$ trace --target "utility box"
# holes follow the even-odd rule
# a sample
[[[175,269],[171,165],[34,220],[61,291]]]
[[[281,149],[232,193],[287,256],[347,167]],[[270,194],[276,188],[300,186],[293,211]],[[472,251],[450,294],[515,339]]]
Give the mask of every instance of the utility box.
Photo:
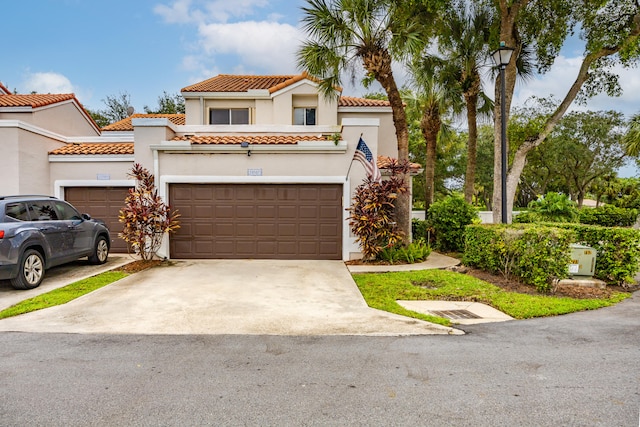
[[[596,251],[594,248],[588,246],[576,244],[570,244],[570,252],[571,260],[569,266],[569,276],[581,276],[592,277],[595,273]]]

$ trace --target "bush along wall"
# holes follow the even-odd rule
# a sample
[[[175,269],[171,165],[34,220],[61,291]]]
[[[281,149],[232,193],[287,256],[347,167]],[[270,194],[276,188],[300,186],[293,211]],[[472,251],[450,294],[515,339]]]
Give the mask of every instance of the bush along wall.
[[[606,227],[578,224],[558,224],[554,223],[553,226],[569,229],[576,233],[576,242],[593,247],[597,252],[595,277],[610,284],[625,286],[634,283],[634,278],[640,268],[640,231],[632,228]]]
[[[570,261],[569,244],[580,243],[593,247],[597,252],[595,277],[610,284],[625,286],[634,282],[634,277],[639,272],[640,254],[640,231],[628,228],[606,227],[565,223],[544,223],[546,224],[480,225],[470,225],[465,230],[465,248],[463,259],[464,264],[508,277],[512,275],[520,278],[523,282],[534,285],[541,291],[548,291],[554,278],[560,279],[568,277],[568,265]]]
[[[470,225],[465,228],[465,248],[462,262],[466,265],[479,268],[495,274],[501,274],[507,277],[516,276],[525,283],[533,285],[541,292],[547,292],[551,289],[553,279],[560,279],[568,277],[568,267],[570,260],[570,254],[569,245],[575,241],[576,235],[573,230],[558,228],[552,226],[521,224],[509,226],[499,224],[495,225]]]
[[[427,225],[433,232],[435,241],[434,245],[436,249],[444,251],[462,252],[464,249],[464,231],[466,226],[475,222],[479,222],[478,212],[476,208],[469,204],[460,195],[453,195],[431,205],[428,211],[427,218]]]
[[[606,205],[596,208],[582,208],[579,212],[580,223],[584,224],[597,225],[608,227],[630,227],[634,225],[638,216],[638,211],[635,209],[622,208],[611,205]]]

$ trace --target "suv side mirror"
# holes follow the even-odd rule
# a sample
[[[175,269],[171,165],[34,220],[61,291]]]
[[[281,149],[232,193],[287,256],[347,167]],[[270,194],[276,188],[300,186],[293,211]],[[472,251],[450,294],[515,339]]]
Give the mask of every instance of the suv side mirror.
[[[90,220],[91,220],[91,216],[89,214],[85,213],[82,214],[82,219],[87,221]]]

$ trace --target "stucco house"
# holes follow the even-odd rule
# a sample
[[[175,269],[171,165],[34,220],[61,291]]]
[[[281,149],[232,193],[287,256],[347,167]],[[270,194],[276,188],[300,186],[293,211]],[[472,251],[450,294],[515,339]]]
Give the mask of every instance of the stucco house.
[[[124,251],[126,246],[117,236],[120,226],[116,216],[129,189],[134,183],[126,176],[135,161],[154,173],[160,195],[181,214],[181,228],[164,240],[159,255],[179,259],[191,258],[348,259],[359,257],[359,250],[349,230],[346,210],[355,188],[365,177],[364,167],[352,160],[360,137],[381,162],[398,154],[389,102],[341,96],[338,88],[333,99],[323,98],[314,79],[304,73],[296,75],[259,76],[220,75],[182,89],[186,110],[184,115],[159,115],[137,114],[100,130],[73,95],[13,95],[3,87],[0,93],[0,141],[12,167],[1,171],[0,194],[30,193],[51,194],[70,201],[81,210],[106,220],[114,235],[113,250]]]

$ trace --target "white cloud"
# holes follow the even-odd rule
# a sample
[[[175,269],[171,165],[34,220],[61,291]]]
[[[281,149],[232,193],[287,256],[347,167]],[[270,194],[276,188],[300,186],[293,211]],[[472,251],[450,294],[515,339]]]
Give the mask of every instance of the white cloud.
[[[292,72],[296,70],[295,61],[295,53],[299,45],[301,37],[298,29],[288,24],[262,21],[247,21],[234,23],[201,25],[199,29],[203,51],[209,58],[215,60],[216,55],[233,55],[238,58],[235,67],[241,65],[249,69],[254,68],[266,73],[279,72]]]
[[[74,93],[76,90],[68,78],[61,74],[50,72],[38,72],[28,74],[22,86],[24,88],[23,92],[26,93],[34,92],[42,94],[55,93],[55,94],[68,93]]]
[[[232,2],[227,0],[217,0],[208,2],[205,7],[207,11],[207,17],[216,22],[228,22],[231,17],[239,17],[250,16],[254,14],[254,9],[263,7],[268,5],[267,0],[236,0]]]
[[[255,13],[255,9],[267,6],[268,0],[236,0],[232,2],[227,0],[219,0],[197,1],[195,5],[192,0],[175,0],[169,5],[163,4],[159,4],[154,7],[154,12],[162,17],[168,23],[193,23],[204,24],[212,22],[224,23],[229,21],[232,17],[240,17],[249,16]]]
[[[191,4],[191,0],[176,0],[169,6],[163,4],[159,4],[154,7],[154,12],[164,18],[165,22],[170,23],[184,23],[199,22],[201,19],[201,15],[198,10],[190,11]]]

